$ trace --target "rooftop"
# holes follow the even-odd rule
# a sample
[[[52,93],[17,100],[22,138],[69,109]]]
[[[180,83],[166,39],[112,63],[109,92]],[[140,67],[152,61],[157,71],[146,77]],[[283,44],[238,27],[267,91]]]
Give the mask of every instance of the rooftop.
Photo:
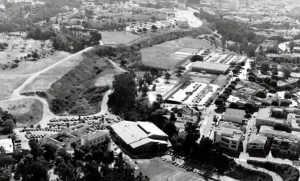
[[[242,120],[243,118],[244,120],[245,112],[246,111],[242,110],[229,108],[227,108],[224,116],[225,120],[228,118],[237,118]]]
[[[267,137],[271,136],[272,137],[286,141],[292,142],[296,142],[300,139],[298,137],[290,133],[289,133],[282,131],[275,130],[270,126],[261,126],[260,129],[259,134],[262,135],[266,136]]]
[[[243,134],[241,130],[229,128],[223,127],[220,127],[216,128],[215,132],[219,135],[223,136],[221,137],[225,137],[229,138],[234,141],[240,141]]]
[[[249,139],[248,143],[252,143],[261,144],[259,143],[265,144],[267,140],[267,137],[266,136],[254,134],[252,133],[249,138]]]
[[[224,64],[215,63],[207,62],[203,62],[197,61],[199,62],[193,62],[192,68],[204,69],[213,70],[224,72],[226,72],[230,67],[230,65]]]
[[[137,122],[125,121],[121,121],[121,122],[111,125],[111,127],[116,134],[127,144],[131,146],[133,148],[146,144],[150,142],[157,142],[155,143],[161,142],[165,144],[168,144],[166,140],[167,140],[168,136],[156,126],[152,123],[148,122]],[[153,136],[158,137],[163,138],[161,139],[154,139]]]

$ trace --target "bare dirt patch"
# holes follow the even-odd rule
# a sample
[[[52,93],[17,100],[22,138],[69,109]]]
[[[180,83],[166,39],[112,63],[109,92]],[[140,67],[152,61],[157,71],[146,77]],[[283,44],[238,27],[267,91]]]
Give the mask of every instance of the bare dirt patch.
[[[18,127],[30,126],[30,125],[38,123],[42,118],[43,116],[43,104],[38,100],[30,98],[25,98],[23,99],[14,100],[10,101],[0,102],[0,106],[3,110],[7,110],[8,111],[14,116],[15,116],[17,124],[15,125]]]

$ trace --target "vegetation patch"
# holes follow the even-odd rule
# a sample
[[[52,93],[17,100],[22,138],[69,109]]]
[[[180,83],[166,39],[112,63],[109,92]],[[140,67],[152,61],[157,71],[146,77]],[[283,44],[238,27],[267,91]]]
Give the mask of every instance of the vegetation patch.
[[[255,166],[261,167],[276,173],[284,180],[287,181],[298,181],[299,179],[299,170],[296,168],[292,166],[285,164],[281,164],[270,162],[262,162],[254,160],[247,160],[247,163],[251,164]]]

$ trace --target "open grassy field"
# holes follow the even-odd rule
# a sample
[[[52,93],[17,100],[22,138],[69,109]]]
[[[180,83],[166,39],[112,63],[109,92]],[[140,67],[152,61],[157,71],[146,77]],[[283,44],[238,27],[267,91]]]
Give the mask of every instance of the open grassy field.
[[[10,97],[14,90],[22,84],[28,77],[29,76],[1,76],[1,72],[0,74],[0,83],[1,87],[0,94],[0,101],[6,99],[10,98]]]
[[[11,36],[0,34],[0,43],[7,43],[8,47],[4,50],[0,52],[0,69],[3,74],[16,75],[20,75],[33,73],[38,71],[70,55],[69,53],[65,52],[57,51],[53,51],[52,43],[49,40],[45,41],[39,41],[31,39],[25,39],[24,37],[16,36]],[[31,57],[27,58],[27,55],[32,56],[32,52],[36,52],[39,56],[36,61],[31,61],[33,60]]]
[[[152,181],[165,181],[169,180],[180,181],[200,181],[204,180],[204,178],[195,173],[191,172],[188,172],[181,168],[167,163],[161,160],[157,160],[157,158],[154,158],[150,160],[139,160],[137,161],[139,169],[136,171],[137,175],[140,171],[145,175],[147,175],[150,179]]]
[[[10,101],[0,102],[0,107],[4,110],[9,111],[12,115],[16,117],[17,125],[17,127],[30,126],[31,124],[35,124],[39,122],[42,118],[43,116],[43,104],[38,100],[30,98],[24,98],[26,99],[21,99]]]
[[[176,40],[170,41],[147,48],[145,48],[141,50],[142,54],[142,64],[148,67],[154,67],[164,69],[173,69],[175,66],[184,61],[184,59],[195,53],[200,49],[207,49],[212,47],[209,42],[208,42],[204,40],[196,39],[189,37],[184,37],[186,38],[181,38]]]
[[[103,42],[106,44],[126,44],[138,38],[139,38],[139,36],[128,32],[120,32],[108,31],[104,31],[102,32],[101,33]]]

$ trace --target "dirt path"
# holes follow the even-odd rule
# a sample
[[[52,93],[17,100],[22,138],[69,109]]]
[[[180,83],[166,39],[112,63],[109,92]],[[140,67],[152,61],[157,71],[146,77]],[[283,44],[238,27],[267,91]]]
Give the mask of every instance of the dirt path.
[[[14,91],[11,97],[11,98],[15,98],[22,97],[20,94],[21,91],[29,84],[33,83],[33,82],[38,76],[47,71],[64,62],[82,53],[92,49],[94,47],[89,47],[85,49],[69,56],[54,64],[44,69],[33,74],[20,86],[16,89]]]
[[[20,94],[25,87],[30,84],[39,76],[43,73],[66,61],[84,52],[88,51],[94,47],[89,47],[81,51],[71,55],[48,67],[35,73],[29,74],[31,75],[24,83],[14,90],[12,94],[10,99],[5,100],[1,101],[0,102],[4,102],[14,100],[20,100],[24,98],[30,98],[38,100],[42,102],[43,106],[43,116],[42,120],[38,123],[35,125],[39,124],[42,127],[46,127],[49,122],[50,119],[57,118],[67,118],[69,119],[74,118],[78,118],[78,116],[60,116],[53,114],[50,110],[48,102],[43,98],[36,96],[25,96]],[[112,92],[111,88],[110,90],[107,91],[103,97],[103,99],[101,105],[101,110],[100,112],[89,116],[93,116],[108,115],[111,117],[117,118],[117,116],[113,115],[108,112],[108,108],[107,104],[109,97],[109,96]],[[127,71],[120,67],[114,62],[113,61],[108,59],[109,63],[111,63],[115,69],[119,70],[121,72],[127,72]],[[14,76],[12,75],[3,75],[9,77]]]

